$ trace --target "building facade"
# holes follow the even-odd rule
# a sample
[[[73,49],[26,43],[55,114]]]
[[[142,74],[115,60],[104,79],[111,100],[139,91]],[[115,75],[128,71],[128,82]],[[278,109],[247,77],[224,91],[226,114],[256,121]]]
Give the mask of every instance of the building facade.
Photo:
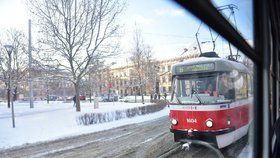
[[[176,63],[190,58],[194,58],[198,56],[194,54],[189,56],[179,57],[171,59],[154,61],[153,66],[152,64],[153,71],[149,71],[150,67],[146,70],[150,72],[144,72],[145,78],[142,79],[142,82],[139,82],[139,77],[135,76],[136,72],[135,67],[131,65],[115,68],[106,67],[94,73],[91,73],[83,78],[81,83],[80,94],[88,96],[101,95],[117,95],[121,96],[134,95],[140,95],[140,88],[142,88],[141,92],[145,95],[149,95],[157,93],[163,94],[166,93],[168,94],[172,92],[171,83],[172,79],[171,72],[172,65]],[[47,72],[37,69],[34,74],[33,83],[33,92],[35,100],[46,100],[50,96],[56,96],[62,100],[69,97],[73,97],[75,94],[74,88],[72,83],[62,78],[53,77],[48,75],[46,76]],[[29,88],[27,79],[23,79],[19,84],[19,88],[17,98],[20,100],[28,100],[28,94]],[[0,88],[1,86],[0,95],[0,99],[5,101],[6,97],[6,91],[4,83],[0,81]]]
[[[133,65],[129,65],[129,66],[120,67],[111,69],[106,70],[108,71],[103,71],[103,74],[101,74],[102,89],[100,89],[99,94],[108,94],[109,92],[112,94],[123,96],[130,95],[140,95],[139,91],[140,87],[138,82],[137,81],[134,77],[134,72],[135,70]],[[150,95],[156,93],[164,94],[165,93],[170,94],[172,90],[171,85],[172,78],[171,71],[172,65],[178,62],[188,59],[198,57],[198,54],[194,54],[187,56],[174,58],[166,60],[160,60],[155,62],[155,64],[157,68],[156,73],[152,75],[153,79],[147,79],[148,83],[147,82],[142,85],[144,89],[143,92],[144,95]]]

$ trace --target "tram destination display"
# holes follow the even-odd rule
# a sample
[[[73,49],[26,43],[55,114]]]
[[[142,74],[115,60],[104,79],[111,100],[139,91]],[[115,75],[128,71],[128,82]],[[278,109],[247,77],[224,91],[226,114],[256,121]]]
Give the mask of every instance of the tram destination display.
[[[203,63],[203,64],[187,65],[181,65],[177,67],[176,68],[176,73],[179,74],[183,74],[193,72],[208,71],[213,71],[215,68],[214,63]]]

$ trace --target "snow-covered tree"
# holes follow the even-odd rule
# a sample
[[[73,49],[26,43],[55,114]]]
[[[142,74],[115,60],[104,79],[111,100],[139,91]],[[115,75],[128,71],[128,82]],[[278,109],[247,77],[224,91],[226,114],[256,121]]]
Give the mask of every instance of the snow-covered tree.
[[[46,60],[54,62],[52,63],[69,74],[69,80],[74,84],[76,96],[80,96],[80,85],[82,78],[86,75],[93,60],[96,61],[116,54],[118,43],[116,39],[117,33],[119,26],[116,22],[118,16],[122,11],[124,4],[119,2],[118,0],[29,0],[30,9],[37,19],[37,23],[40,29],[42,36],[40,42],[45,49],[41,51],[44,54],[48,54]],[[80,111],[80,101],[79,97],[76,97],[77,103],[76,111]]]
[[[7,90],[7,104],[8,108],[10,108],[11,94],[13,94],[12,99],[16,101],[19,88],[19,83],[27,74],[27,62],[26,41],[27,41],[26,37],[24,33],[18,30],[14,29],[11,29],[4,32],[3,33],[1,37],[0,46],[0,67],[1,79],[5,84],[5,86]]]
[[[140,95],[142,96],[142,101],[144,104],[144,91],[148,85],[150,90],[153,86],[155,75],[157,74],[155,68],[156,62],[153,60],[152,53],[150,46],[144,43],[141,33],[141,32],[137,27],[134,32],[133,41],[134,42],[133,47],[131,51],[131,55],[130,59],[134,67],[134,70],[132,75],[131,73],[132,80],[136,81],[136,85],[133,86],[139,88]]]

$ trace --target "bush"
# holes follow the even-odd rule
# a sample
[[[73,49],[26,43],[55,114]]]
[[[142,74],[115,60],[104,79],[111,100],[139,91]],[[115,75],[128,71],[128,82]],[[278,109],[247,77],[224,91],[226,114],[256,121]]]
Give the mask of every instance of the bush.
[[[125,118],[131,118],[137,116],[143,115],[156,112],[161,110],[165,108],[166,104],[163,102],[158,102],[157,104],[144,106],[127,109],[123,110],[119,110],[111,112],[99,113],[86,113],[76,118],[77,123],[81,125],[88,125],[101,123],[114,121],[115,120],[119,120]]]

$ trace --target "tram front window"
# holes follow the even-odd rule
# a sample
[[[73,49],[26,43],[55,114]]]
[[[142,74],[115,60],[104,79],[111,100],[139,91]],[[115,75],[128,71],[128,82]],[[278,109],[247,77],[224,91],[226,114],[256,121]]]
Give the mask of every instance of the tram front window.
[[[174,96],[173,102],[177,102],[183,104],[213,104],[218,103],[231,102],[231,98],[230,91],[231,83],[223,73],[223,75],[219,74],[214,74],[216,75],[206,76],[198,76],[189,78],[187,77],[179,77],[175,78],[174,83],[175,87],[174,92],[175,98]]]

